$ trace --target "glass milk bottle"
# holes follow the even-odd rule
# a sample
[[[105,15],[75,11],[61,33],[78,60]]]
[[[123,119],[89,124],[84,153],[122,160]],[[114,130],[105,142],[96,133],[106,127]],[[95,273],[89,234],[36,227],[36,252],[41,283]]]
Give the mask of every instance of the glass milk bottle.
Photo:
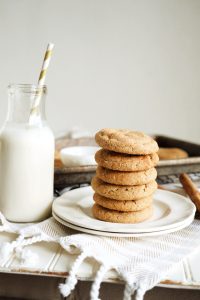
[[[53,196],[54,153],[54,137],[52,131],[48,126],[45,117],[45,101],[47,90],[46,86],[39,87],[34,85],[14,84],[8,87],[9,102],[7,119],[3,127],[0,132],[0,210],[8,220],[15,222],[33,222],[42,220],[50,215]],[[38,93],[41,97],[37,111],[37,119],[32,125],[29,120],[31,108]]]

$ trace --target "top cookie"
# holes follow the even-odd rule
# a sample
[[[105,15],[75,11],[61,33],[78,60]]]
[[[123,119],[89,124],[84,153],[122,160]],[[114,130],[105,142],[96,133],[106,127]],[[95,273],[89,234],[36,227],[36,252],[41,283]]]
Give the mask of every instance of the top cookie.
[[[156,142],[149,136],[148,136],[141,132],[132,131],[124,129],[120,130],[112,129],[103,129],[96,133],[95,138],[96,141],[98,145],[107,150],[110,150],[116,152],[129,154],[142,155],[150,154],[154,153],[158,151],[158,146]]]

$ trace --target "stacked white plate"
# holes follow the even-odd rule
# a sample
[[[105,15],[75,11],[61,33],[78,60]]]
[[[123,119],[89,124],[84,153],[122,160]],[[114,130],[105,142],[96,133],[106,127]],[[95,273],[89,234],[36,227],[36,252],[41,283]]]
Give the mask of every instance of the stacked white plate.
[[[161,235],[177,231],[184,228],[192,223],[196,209],[193,203],[188,198],[172,192],[161,190],[157,190],[154,196],[153,202],[154,209],[153,216],[145,222],[134,224],[123,224],[106,222],[95,219],[92,214],[92,207],[94,203],[93,198],[93,191],[91,187],[84,187],[67,192],[53,202],[53,215],[56,220],[66,226],[79,231],[96,235],[119,237],[133,237],[152,236]]]

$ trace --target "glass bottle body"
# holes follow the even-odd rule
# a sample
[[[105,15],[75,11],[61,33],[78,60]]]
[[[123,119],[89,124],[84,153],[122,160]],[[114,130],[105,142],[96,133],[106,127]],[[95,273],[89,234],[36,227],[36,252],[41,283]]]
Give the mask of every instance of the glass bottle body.
[[[54,153],[55,146],[53,133],[46,123],[44,111],[44,101],[46,93],[46,87],[42,87],[41,91],[38,91],[38,87],[30,85],[12,85],[8,87],[9,95],[9,107],[7,119],[0,133],[0,210],[8,220],[15,222],[34,222],[43,220],[50,215],[53,196]],[[34,100],[38,93],[41,92],[41,99],[37,114],[37,121],[31,125],[29,120],[31,108]]]

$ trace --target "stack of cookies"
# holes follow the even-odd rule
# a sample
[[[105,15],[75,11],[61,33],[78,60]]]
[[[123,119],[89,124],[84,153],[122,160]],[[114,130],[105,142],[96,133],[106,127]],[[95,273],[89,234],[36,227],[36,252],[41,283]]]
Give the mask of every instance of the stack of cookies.
[[[153,209],[152,204],[153,194],[157,188],[156,178],[157,174],[155,167],[159,159],[157,154],[158,146],[156,142],[150,137],[140,132],[136,132],[127,130],[103,129],[97,133],[95,137],[97,144],[103,148],[96,153],[95,158],[98,165],[96,175],[92,180],[92,186],[95,192],[93,197],[95,202],[93,209],[93,214],[95,218],[105,221],[120,223],[136,223],[141,222],[151,217]]]

